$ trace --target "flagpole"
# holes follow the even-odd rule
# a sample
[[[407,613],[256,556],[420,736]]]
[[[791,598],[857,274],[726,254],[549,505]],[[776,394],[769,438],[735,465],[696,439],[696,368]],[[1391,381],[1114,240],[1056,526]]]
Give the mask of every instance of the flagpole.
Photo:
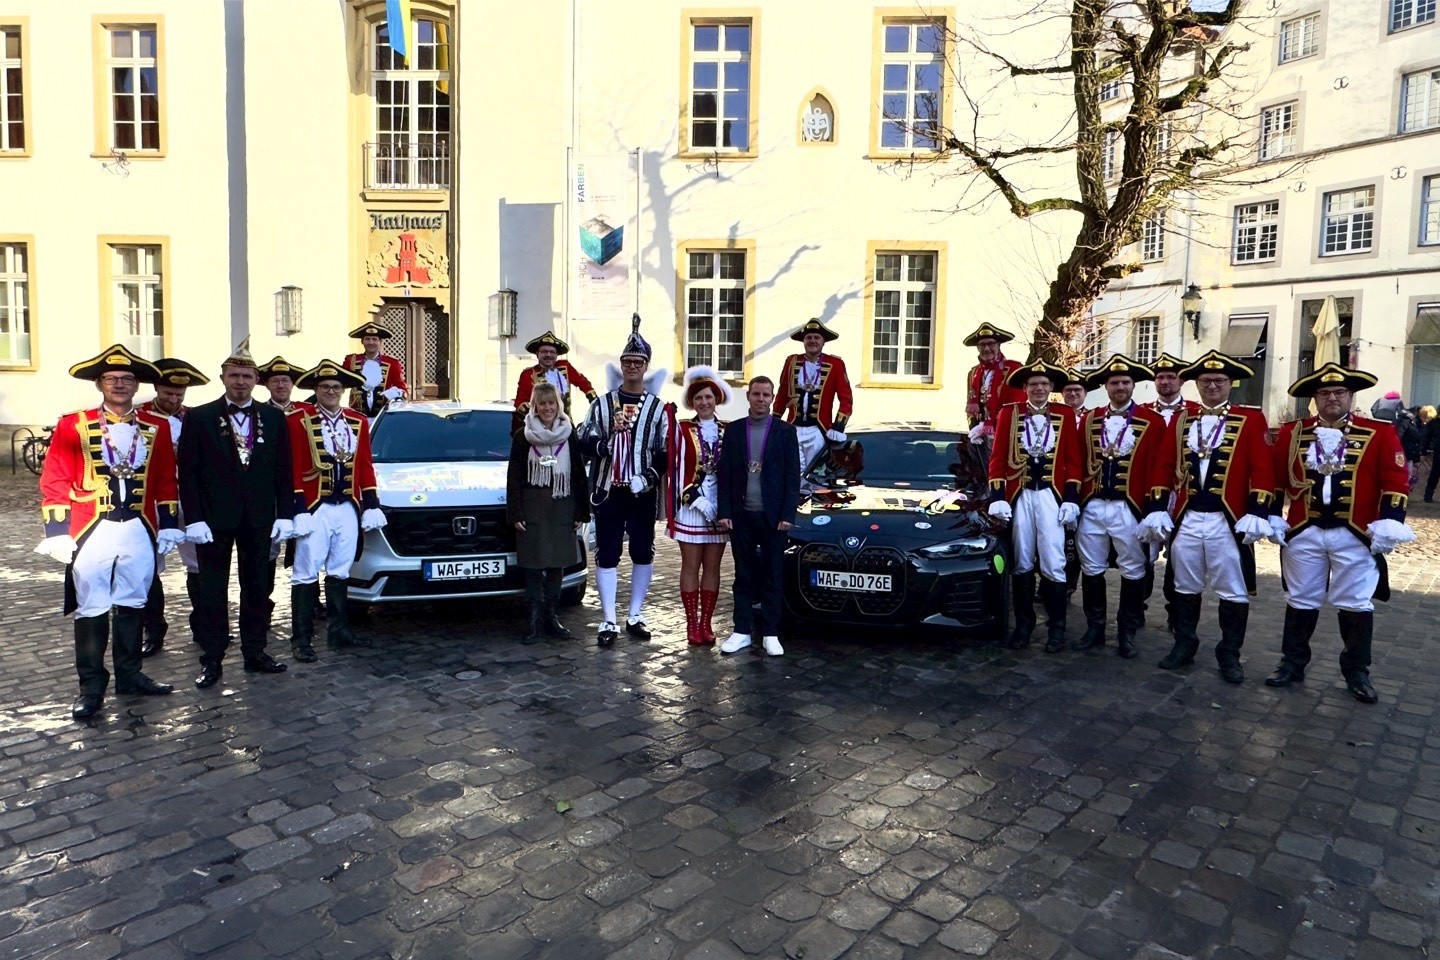
[[[636,183],[635,234],[632,257],[634,264],[634,282],[635,298],[634,313],[638,314],[640,310],[640,291],[642,275],[642,253],[640,241],[642,208],[642,181],[641,150],[637,148],[631,152],[634,156],[636,172]]]

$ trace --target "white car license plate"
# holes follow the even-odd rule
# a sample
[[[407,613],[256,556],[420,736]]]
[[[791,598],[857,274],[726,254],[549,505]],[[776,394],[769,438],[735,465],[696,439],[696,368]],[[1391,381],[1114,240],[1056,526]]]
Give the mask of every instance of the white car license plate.
[[[867,574],[839,571],[811,570],[812,586],[824,589],[858,592],[890,592],[892,588],[892,575]]]
[[[496,558],[469,558],[453,560],[426,560],[423,565],[424,578],[428,581],[494,578],[504,576],[506,569],[506,560],[503,556]]]

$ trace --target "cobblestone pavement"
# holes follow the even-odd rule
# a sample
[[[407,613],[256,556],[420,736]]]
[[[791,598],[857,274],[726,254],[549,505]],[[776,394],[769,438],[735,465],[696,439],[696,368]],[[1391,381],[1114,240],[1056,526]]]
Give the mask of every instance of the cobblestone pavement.
[[[1409,960],[1426,955],[1435,933],[1440,832],[1440,730],[1436,724],[1437,520],[1416,519],[1425,541],[1393,559],[1394,600],[1379,613],[1374,708],[1352,701],[1338,678],[1335,618],[1323,617],[1310,676],[1300,689],[1273,691],[1259,683],[1276,661],[1281,619],[1274,548],[1262,548],[1263,596],[1252,616],[1245,686],[1224,685],[1209,660],[1214,605],[1197,667],[1177,675],[1153,667],[1169,643],[1155,628],[1141,633],[1142,656],[1021,654],[945,639],[796,637],[780,659],[685,649],[675,601],[674,553],[661,554],[651,643],[622,642],[606,653],[592,647],[593,602],[565,615],[585,641],[521,646],[519,605],[431,605],[378,612],[367,627],[377,646],[271,676],[247,677],[232,660],[225,684],[201,693],[181,611],[173,611],[170,644],[146,668],[180,686],[171,698],[112,698],[90,726],[67,719],[75,687],[67,624],[58,615],[59,569],[30,553],[39,532],[30,480],[0,481],[0,624],[0,958],[353,957],[901,958],[1284,958]]]

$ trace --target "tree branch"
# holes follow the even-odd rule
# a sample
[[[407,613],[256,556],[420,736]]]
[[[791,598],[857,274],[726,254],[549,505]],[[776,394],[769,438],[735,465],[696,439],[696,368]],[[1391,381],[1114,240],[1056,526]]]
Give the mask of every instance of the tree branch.
[[[989,157],[971,145],[952,136],[945,140],[947,148],[958,151],[968,158],[982,174],[986,176],[1005,199],[1013,215],[1020,219],[1026,219],[1039,213],[1061,210],[1077,212],[1088,217],[1094,214],[1093,208],[1071,198],[1055,197],[1029,202],[1021,199],[1015,188]]]

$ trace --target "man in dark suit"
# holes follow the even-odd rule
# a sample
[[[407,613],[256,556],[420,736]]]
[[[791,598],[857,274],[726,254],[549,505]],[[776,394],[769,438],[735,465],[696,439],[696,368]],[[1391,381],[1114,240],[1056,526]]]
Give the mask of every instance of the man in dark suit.
[[[726,655],[752,646],[752,634],[760,633],[766,654],[779,657],[784,652],[777,635],[781,613],[782,557],[800,500],[799,441],[794,427],[771,414],[774,394],[773,381],[764,376],[752,379],[747,389],[748,416],[726,426],[718,471],[717,527],[730,533],[735,569],[734,598],[734,632],[719,648]],[[757,599],[762,609],[758,624],[753,607]]]
[[[243,344],[221,365],[225,396],[194,408],[188,414],[178,453],[179,486],[187,538],[197,544],[199,575],[196,609],[203,668],[195,684],[206,689],[221,680],[223,655],[229,643],[227,601],[232,551],[238,555],[240,591],[239,633],[245,672],[280,673],[287,668],[265,652],[269,614],[267,591],[271,540],[294,536],[294,497],[290,449],[285,415],[274,407],[254,401],[251,395],[258,378],[257,366]]]

